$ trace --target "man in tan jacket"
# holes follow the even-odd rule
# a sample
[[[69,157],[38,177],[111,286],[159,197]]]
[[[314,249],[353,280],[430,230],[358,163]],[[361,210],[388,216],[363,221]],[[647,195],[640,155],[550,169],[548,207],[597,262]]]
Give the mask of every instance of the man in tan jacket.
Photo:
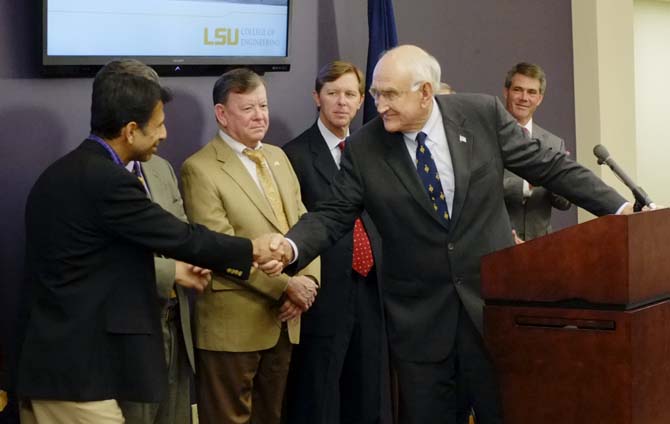
[[[216,274],[209,288],[196,300],[195,319],[198,404],[200,423],[222,424],[245,422],[268,424],[279,423],[283,396],[291,353],[291,345],[299,342],[300,314],[310,307],[315,298],[320,265],[315,261],[300,274],[291,278],[284,274],[272,278],[255,269],[247,282],[239,282]],[[262,79],[250,70],[236,69],[221,76],[215,84],[213,94],[215,115],[220,129],[217,136],[185,162],[181,171],[187,215],[191,221],[224,233],[250,237],[267,233],[284,233],[306,212],[300,197],[300,187],[289,161],[281,149],[261,142],[267,131],[269,121],[266,89]]]

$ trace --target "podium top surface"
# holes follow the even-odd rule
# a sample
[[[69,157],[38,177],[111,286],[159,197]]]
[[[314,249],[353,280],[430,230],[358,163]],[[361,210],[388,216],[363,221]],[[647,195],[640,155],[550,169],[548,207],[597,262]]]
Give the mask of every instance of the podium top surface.
[[[568,228],[543,237],[484,256],[481,263],[482,296],[487,300],[538,302],[556,302],[577,299],[590,303],[618,305],[635,305],[670,297],[670,208],[625,216],[609,215]]]

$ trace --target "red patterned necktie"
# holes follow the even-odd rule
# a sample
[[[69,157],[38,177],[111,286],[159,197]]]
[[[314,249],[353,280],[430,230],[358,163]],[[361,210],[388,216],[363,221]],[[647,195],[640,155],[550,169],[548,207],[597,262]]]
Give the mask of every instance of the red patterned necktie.
[[[374,260],[369,239],[363,224],[360,218],[357,218],[355,222],[353,233],[353,244],[352,267],[353,270],[364,277],[368,275],[374,264]],[[343,151],[345,147],[345,141],[341,141],[338,145],[339,149]]]

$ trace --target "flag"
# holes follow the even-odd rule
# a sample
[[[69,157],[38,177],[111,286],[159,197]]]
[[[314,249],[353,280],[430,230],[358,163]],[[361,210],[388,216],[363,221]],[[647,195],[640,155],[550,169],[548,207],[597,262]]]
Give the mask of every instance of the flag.
[[[374,69],[379,57],[383,52],[392,48],[398,45],[397,34],[394,16],[392,0],[368,0],[368,16],[369,40],[366,75],[366,87],[368,90],[372,82],[372,76]],[[367,122],[377,115],[374,99],[368,95],[365,99],[364,107],[363,122]]]

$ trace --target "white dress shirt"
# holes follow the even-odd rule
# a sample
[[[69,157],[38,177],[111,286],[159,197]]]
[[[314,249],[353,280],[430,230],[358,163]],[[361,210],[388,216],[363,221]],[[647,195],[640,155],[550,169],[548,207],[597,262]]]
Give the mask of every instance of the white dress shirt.
[[[235,140],[223,131],[219,129],[219,135],[222,139],[236,154],[258,187],[261,193],[265,193],[257,174],[256,163],[243,153],[244,150],[248,148],[252,150],[258,150],[262,148],[262,142],[258,141],[257,145],[252,149],[241,143]]]
[[[326,143],[329,150],[339,170],[341,160],[342,152],[339,147],[339,143],[344,140],[340,138],[331,132],[319,118],[317,124],[319,130]],[[345,139],[350,135],[348,128]]]

